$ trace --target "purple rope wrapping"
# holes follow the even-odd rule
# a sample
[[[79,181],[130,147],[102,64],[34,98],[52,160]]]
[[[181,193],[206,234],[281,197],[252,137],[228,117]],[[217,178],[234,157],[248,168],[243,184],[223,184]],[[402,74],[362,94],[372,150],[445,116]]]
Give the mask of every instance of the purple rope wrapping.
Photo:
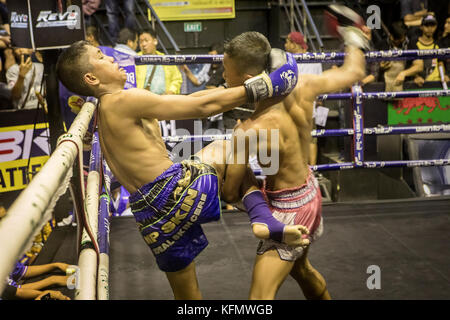
[[[450,90],[421,90],[419,91],[411,91],[389,92],[362,92],[362,99],[391,99],[406,98],[427,97],[450,96]],[[328,94],[320,95],[316,98],[319,100],[330,100],[349,99],[352,97],[352,93],[335,93],[333,94]]]
[[[352,87],[353,99],[353,115],[354,137],[353,141],[354,155],[355,167],[361,167],[364,160],[364,132],[363,134],[364,127],[362,109],[362,90],[361,86],[357,85]]]
[[[98,240],[100,253],[105,253],[109,256],[109,241],[110,211],[110,201],[111,203],[110,194],[110,184],[113,176],[111,171],[108,168],[105,160],[103,160],[103,167],[104,189],[102,194],[100,197],[99,211],[98,224]]]
[[[99,249],[100,253],[105,253],[109,255],[109,226],[110,222],[109,215],[109,196],[103,193],[100,197],[99,209],[98,224],[98,239]]]
[[[364,135],[380,135],[403,134],[430,133],[450,132],[450,123],[446,124],[437,125],[417,126],[381,126],[370,128],[364,128],[363,131]],[[320,130],[313,130],[311,133],[312,137],[327,137],[350,136],[354,134],[354,129],[322,129]]]
[[[443,49],[421,50],[397,50],[377,51],[367,52],[365,55],[368,62],[378,61],[401,60],[408,60],[434,58],[445,59],[450,58],[450,48],[445,48]],[[162,56],[154,55],[135,56],[135,64],[138,65],[154,64],[163,65],[200,64],[204,63],[215,64],[223,63],[223,55],[166,55]],[[295,54],[294,57],[298,63],[332,63],[343,62],[346,53],[342,52],[327,52],[325,53],[311,53]]]
[[[100,174],[101,155],[100,142],[99,144],[98,132],[94,132],[91,145],[91,151],[89,165],[89,171],[96,171]]]
[[[379,168],[402,167],[416,167],[439,166],[450,165],[450,159],[437,159],[433,160],[422,160],[388,161],[371,161],[363,162],[361,168]],[[310,166],[313,171],[321,171],[338,170],[351,169],[356,168],[355,164],[351,162],[344,163],[335,163]]]

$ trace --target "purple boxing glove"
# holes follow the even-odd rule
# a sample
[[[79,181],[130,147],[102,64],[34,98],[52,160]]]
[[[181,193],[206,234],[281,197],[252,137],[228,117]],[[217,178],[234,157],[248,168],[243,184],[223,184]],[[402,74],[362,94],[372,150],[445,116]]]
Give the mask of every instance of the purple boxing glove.
[[[260,101],[267,98],[280,96],[289,94],[296,86],[298,78],[298,69],[297,64],[293,55],[280,49],[272,49],[270,55],[270,74],[264,72],[248,80],[244,83],[248,98],[248,102],[252,103]]]
[[[267,226],[269,230],[270,234],[269,238],[278,242],[282,242],[283,238],[283,233],[285,224],[281,223],[274,217],[265,200],[261,191],[256,190],[247,194],[243,197],[242,201],[247,211],[252,225],[256,223],[263,224]]]

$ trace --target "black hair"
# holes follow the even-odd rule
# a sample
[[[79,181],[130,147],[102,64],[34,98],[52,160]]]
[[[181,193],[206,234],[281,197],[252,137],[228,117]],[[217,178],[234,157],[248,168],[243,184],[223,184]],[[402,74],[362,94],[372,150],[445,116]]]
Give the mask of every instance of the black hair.
[[[403,21],[396,21],[392,23],[391,30],[391,34],[394,40],[398,40],[402,39],[406,36],[407,32],[406,26]]]
[[[67,89],[75,93],[85,96],[93,96],[94,94],[93,90],[83,79],[84,75],[91,70],[92,66],[88,61],[90,60],[86,55],[88,49],[87,48],[90,44],[85,39],[74,43],[60,54],[56,66],[57,75],[59,79]]]
[[[137,34],[136,31],[132,30],[128,28],[124,28],[120,30],[118,37],[117,43],[122,44],[127,44],[128,40],[135,42]]]
[[[210,50],[208,51],[217,51],[218,54],[223,54],[224,51],[223,44],[219,43],[214,43],[210,46]]]
[[[146,33],[151,35],[153,37],[151,38],[157,39],[157,35],[156,31],[152,28],[146,28],[148,29],[144,29],[139,32],[139,36],[141,36],[141,35]]]
[[[251,75],[255,75],[260,73],[267,68],[271,49],[270,43],[265,36],[258,32],[246,32],[234,37],[231,41],[225,42],[224,51],[235,63],[241,73],[247,73]]]

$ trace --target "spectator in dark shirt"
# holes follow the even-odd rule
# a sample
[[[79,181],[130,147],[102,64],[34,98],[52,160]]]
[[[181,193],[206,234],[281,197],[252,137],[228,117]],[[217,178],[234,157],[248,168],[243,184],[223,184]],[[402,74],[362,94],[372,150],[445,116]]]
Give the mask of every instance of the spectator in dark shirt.
[[[406,61],[402,60],[394,60],[392,61],[382,61],[380,64],[381,69],[384,71],[385,91],[392,92],[399,91],[403,91],[403,82],[397,85],[395,83],[398,74],[404,70],[406,65]],[[407,32],[406,27],[402,21],[397,21],[392,24],[390,31],[389,40],[388,44],[389,44],[388,48],[383,48],[390,50],[405,50],[408,48],[409,40],[407,36]]]
[[[411,66],[398,74],[395,83],[397,85],[402,84],[406,77],[413,77],[414,81],[418,86],[422,86],[425,81],[440,81],[437,58],[432,59],[419,59],[413,60]],[[421,28],[422,35],[414,41],[411,41],[408,49],[425,50],[434,49],[438,49],[439,46],[434,39],[434,34],[437,28],[437,21],[434,14],[428,13],[422,20]]]
[[[450,46],[450,17],[447,17],[444,27],[444,31],[441,37],[438,42],[439,47],[442,48],[449,48]],[[449,79],[450,69],[450,59],[444,59],[440,61],[440,64],[444,67],[445,79],[446,82],[450,81]]]
[[[423,17],[427,14],[428,10],[428,0],[400,0],[401,8],[401,17],[408,29],[408,37],[412,40],[420,36],[420,28]]]

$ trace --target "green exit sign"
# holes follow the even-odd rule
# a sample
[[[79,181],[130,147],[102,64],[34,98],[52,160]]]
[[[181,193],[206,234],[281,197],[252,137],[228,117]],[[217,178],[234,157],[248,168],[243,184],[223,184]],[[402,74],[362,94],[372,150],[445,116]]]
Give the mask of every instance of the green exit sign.
[[[201,32],[202,30],[202,22],[185,22],[184,25],[184,32]]]

